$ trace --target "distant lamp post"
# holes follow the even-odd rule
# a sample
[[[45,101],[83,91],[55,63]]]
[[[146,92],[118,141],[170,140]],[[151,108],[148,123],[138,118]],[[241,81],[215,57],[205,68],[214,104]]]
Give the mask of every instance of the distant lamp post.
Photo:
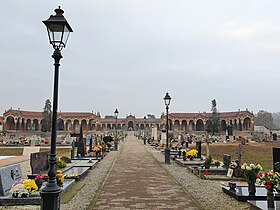
[[[52,121],[51,144],[51,149],[50,153],[48,175],[49,179],[45,187],[41,191],[41,195],[42,199],[41,208],[43,210],[56,210],[60,209],[60,198],[61,188],[57,185],[56,176],[56,141],[57,135],[56,131],[57,127],[57,112],[58,96],[59,66],[60,66],[59,62],[62,57],[61,51],[66,45],[70,32],[74,32],[63,15],[64,11],[60,8],[55,9],[55,15],[51,15],[49,19],[42,22],[46,25],[50,44],[53,46],[54,50],[52,57],[55,61],[54,66],[55,66],[54,79],[53,105]]]
[[[119,113],[117,109],[116,109],[114,113],[115,114],[116,122],[116,133],[115,142],[114,147],[115,145],[115,150],[118,150],[118,145],[117,134],[118,136],[117,129],[117,121],[118,115]]]
[[[146,116],[144,116],[144,145],[146,145]]]
[[[168,92],[167,92],[164,98],[163,98],[165,103],[166,109],[166,141],[165,156],[165,162],[166,164],[170,164],[170,151],[168,137],[168,131],[169,127],[168,118],[168,111],[171,100],[171,98]]]

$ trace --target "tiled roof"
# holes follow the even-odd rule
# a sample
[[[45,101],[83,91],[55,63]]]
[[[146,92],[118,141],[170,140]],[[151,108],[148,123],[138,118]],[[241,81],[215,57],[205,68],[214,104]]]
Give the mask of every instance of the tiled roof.
[[[170,116],[174,118],[195,118],[200,116],[205,117],[207,118],[211,116],[211,113],[208,113],[204,112],[202,113],[170,113]],[[219,117],[221,118],[225,118],[238,117],[238,115],[244,115],[246,114],[254,116],[253,115],[251,112],[247,111],[242,111],[238,112],[238,111],[236,112],[219,112]]]
[[[41,118],[42,116],[42,112],[27,111],[17,110],[13,110],[11,109],[9,110],[3,114],[6,115],[7,115],[11,113],[13,115],[17,116],[21,116],[25,118],[33,117],[36,118]]]
[[[93,116],[91,115],[97,116],[92,113],[88,112],[60,112],[59,111],[58,116],[63,116],[65,118],[87,118]]]

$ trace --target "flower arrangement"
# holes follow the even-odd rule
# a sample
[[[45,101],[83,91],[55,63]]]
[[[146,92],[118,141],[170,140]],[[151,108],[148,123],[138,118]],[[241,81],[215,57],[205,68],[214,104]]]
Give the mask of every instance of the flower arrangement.
[[[217,161],[214,162],[215,166],[218,168],[220,166],[221,162],[217,160]]]
[[[100,150],[99,146],[95,146],[93,149],[93,152],[99,152]]]
[[[23,183],[24,188],[28,191],[29,194],[36,192],[38,190],[38,186],[36,185],[35,180],[27,179],[28,180],[24,180]]]
[[[60,187],[62,187],[64,183],[65,174],[64,176],[62,172],[63,171],[57,170],[56,173],[57,185]]]
[[[78,174],[69,174],[64,177],[67,179],[69,179],[76,178],[80,175]]]
[[[267,195],[273,195],[273,191],[280,188],[280,174],[277,172],[274,173],[273,171],[269,172],[264,172],[266,173],[259,172],[259,174],[257,176],[258,182],[261,184],[265,185],[265,187],[267,190]]]
[[[57,168],[65,168],[67,164],[66,163],[64,160],[60,159],[59,159],[56,164]]]
[[[241,166],[241,168],[244,172],[244,176],[247,182],[247,183],[251,184],[249,183],[256,183],[257,175],[258,177],[259,172],[263,170],[262,166],[259,164],[255,165],[253,164],[247,165],[249,164],[245,163]]]
[[[39,190],[44,184],[48,179],[48,175],[46,174],[40,174],[42,175],[37,175],[34,180],[30,179],[16,181],[12,186],[12,187],[10,190],[11,193],[13,197],[28,197],[29,195],[30,194],[35,192]],[[61,187],[63,186],[65,175],[64,176],[60,170],[57,170],[56,177],[57,181],[57,185]]]
[[[43,183],[47,181],[48,177],[47,175],[37,175],[34,180],[39,190],[42,186],[43,184]]]
[[[193,159],[191,158],[197,157],[198,151],[194,149],[191,150],[187,152],[186,151],[186,155],[187,157]]]
[[[29,194],[28,190],[24,188],[23,180],[19,180],[21,181],[18,181],[13,184],[11,189],[10,190],[11,193],[13,197],[28,197],[29,195]]]

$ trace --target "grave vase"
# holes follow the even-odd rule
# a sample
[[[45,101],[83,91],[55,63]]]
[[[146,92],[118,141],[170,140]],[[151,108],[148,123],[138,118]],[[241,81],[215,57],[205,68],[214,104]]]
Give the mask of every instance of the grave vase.
[[[267,190],[267,207],[270,208],[274,208],[274,196],[273,191],[269,190]]]
[[[248,181],[248,188],[249,196],[254,196],[256,192],[256,188],[255,183],[254,181],[250,181],[249,183]]]

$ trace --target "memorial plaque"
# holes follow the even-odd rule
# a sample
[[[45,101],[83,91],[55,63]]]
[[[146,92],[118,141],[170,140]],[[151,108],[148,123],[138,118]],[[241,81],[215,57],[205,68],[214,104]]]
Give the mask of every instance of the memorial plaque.
[[[5,167],[0,169],[0,196],[4,196],[8,195],[11,188],[13,184],[17,181],[22,180],[22,174],[20,164],[15,164],[17,165],[13,165]]]

